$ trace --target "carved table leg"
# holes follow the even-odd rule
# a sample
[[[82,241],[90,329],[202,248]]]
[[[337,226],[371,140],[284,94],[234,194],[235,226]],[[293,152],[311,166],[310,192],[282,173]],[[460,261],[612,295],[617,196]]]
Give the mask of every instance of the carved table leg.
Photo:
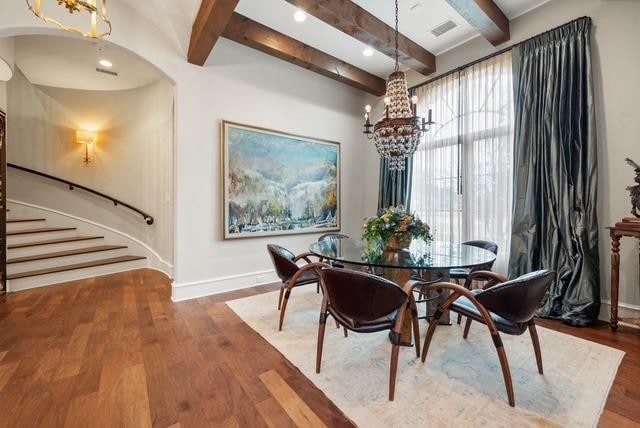
[[[620,248],[620,236],[612,232],[611,235],[612,240],[611,255],[611,295],[610,318],[610,327],[614,332],[618,326],[618,300],[619,282]]]

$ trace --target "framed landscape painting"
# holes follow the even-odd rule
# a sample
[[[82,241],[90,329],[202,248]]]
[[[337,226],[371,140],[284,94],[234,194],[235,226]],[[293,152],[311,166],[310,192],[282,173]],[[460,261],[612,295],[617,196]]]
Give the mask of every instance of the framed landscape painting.
[[[288,234],[321,233],[340,230],[340,143],[305,137],[223,121],[221,134],[222,138],[224,233],[224,239],[245,238]]]

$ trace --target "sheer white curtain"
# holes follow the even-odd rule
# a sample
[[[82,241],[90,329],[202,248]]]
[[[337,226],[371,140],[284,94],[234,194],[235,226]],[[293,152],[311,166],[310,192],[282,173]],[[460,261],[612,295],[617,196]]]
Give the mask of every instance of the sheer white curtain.
[[[507,52],[416,89],[419,100],[418,110],[423,113],[432,107],[435,124],[426,135],[414,158],[411,208],[432,227],[435,241],[460,242],[468,240],[488,240],[496,242],[499,247],[498,258],[493,269],[506,274],[510,246],[513,167],[513,108],[511,54]]]

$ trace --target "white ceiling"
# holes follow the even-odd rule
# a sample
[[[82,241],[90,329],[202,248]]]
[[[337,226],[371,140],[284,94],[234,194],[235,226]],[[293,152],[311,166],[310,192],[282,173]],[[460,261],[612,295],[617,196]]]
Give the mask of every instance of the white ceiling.
[[[31,81],[42,85],[88,89],[111,90],[132,88],[146,84],[160,77],[156,70],[126,51],[103,42],[108,50],[99,54],[92,42],[75,38],[58,38],[30,36],[17,38],[16,53],[16,62]],[[393,60],[378,51],[366,58],[362,53],[367,46],[325,23],[309,15],[303,23],[294,21],[293,15],[297,9],[284,0],[240,0],[236,11],[252,19],[372,73],[384,78],[393,70]],[[479,35],[445,0],[400,0],[400,32],[436,55]],[[119,7],[123,4],[136,10],[161,29],[178,50],[186,57],[192,25],[202,0],[182,0],[178,1],[160,0],[114,0],[111,7]],[[394,8],[392,0],[352,0],[391,26],[394,24]],[[512,19],[551,0],[494,0],[508,17]],[[94,72],[98,61],[104,55],[114,63],[113,70],[119,73],[118,78]],[[450,19],[459,26],[437,38],[430,34],[431,29]],[[118,22],[114,21],[113,31],[118,32]],[[221,48],[219,54],[224,55],[225,51]],[[216,54],[215,47],[211,56]]]
[[[90,90],[122,90],[136,88],[150,83],[162,77],[161,73],[135,55],[123,49],[104,42],[95,42],[88,39],[77,37],[35,36],[17,36],[15,40],[15,63],[25,75],[29,81],[35,84],[54,87]],[[97,67],[109,70],[118,73],[118,77],[96,72]],[[97,62],[102,59],[107,59],[114,65],[110,68],[106,68]]]
[[[241,0],[235,11],[345,61],[385,78],[393,69],[394,60],[376,51],[373,56],[366,57],[361,54],[367,46],[353,38],[310,15],[302,23],[294,21],[293,15],[297,9],[285,0]],[[437,55],[479,35],[478,31],[467,23],[445,0],[399,0],[399,28],[400,32],[432,53]],[[357,4],[391,26],[395,26],[395,10],[393,0],[352,0]],[[551,0],[494,0],[501,8],[507,17],[511,19],[543,4]],[[459,26],[437,38],[429,31],[448,20],[452,20]]]

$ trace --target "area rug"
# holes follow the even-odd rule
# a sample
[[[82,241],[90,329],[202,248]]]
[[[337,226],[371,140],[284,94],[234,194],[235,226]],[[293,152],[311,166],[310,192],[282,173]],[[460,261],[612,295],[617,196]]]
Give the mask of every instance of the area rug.
[[[499,361],[486,327],[477,323],[472,324],[468,340],[462,339],[462,326],[438,326],[425,363],[416,358],[414,348],[401,348],[395,402],[387,401],[391,346],[385,333],[365,334],[352,333],[346,338],[330,321],[327,325],[321,374],[315,374],[315,361],[318,319],[321,296],[315,293],[315,287],[303,287],[294,291],[288,305],[283,332],[277,330],[277,291],[227,302],[228,306],[245,322],[285,356],[352,420],[360,427],[475,427],[480,426],[529,427],[591,427],[597,425],[619,365],[624,355],[622,351],[544,328],[538,328],[545,374],[539,376],[529,335],[502,336],[511,369],[515,393],[516,407],[512,409],[508,404]],[[421,335],[423,340],[426,329],[422,320]]]

